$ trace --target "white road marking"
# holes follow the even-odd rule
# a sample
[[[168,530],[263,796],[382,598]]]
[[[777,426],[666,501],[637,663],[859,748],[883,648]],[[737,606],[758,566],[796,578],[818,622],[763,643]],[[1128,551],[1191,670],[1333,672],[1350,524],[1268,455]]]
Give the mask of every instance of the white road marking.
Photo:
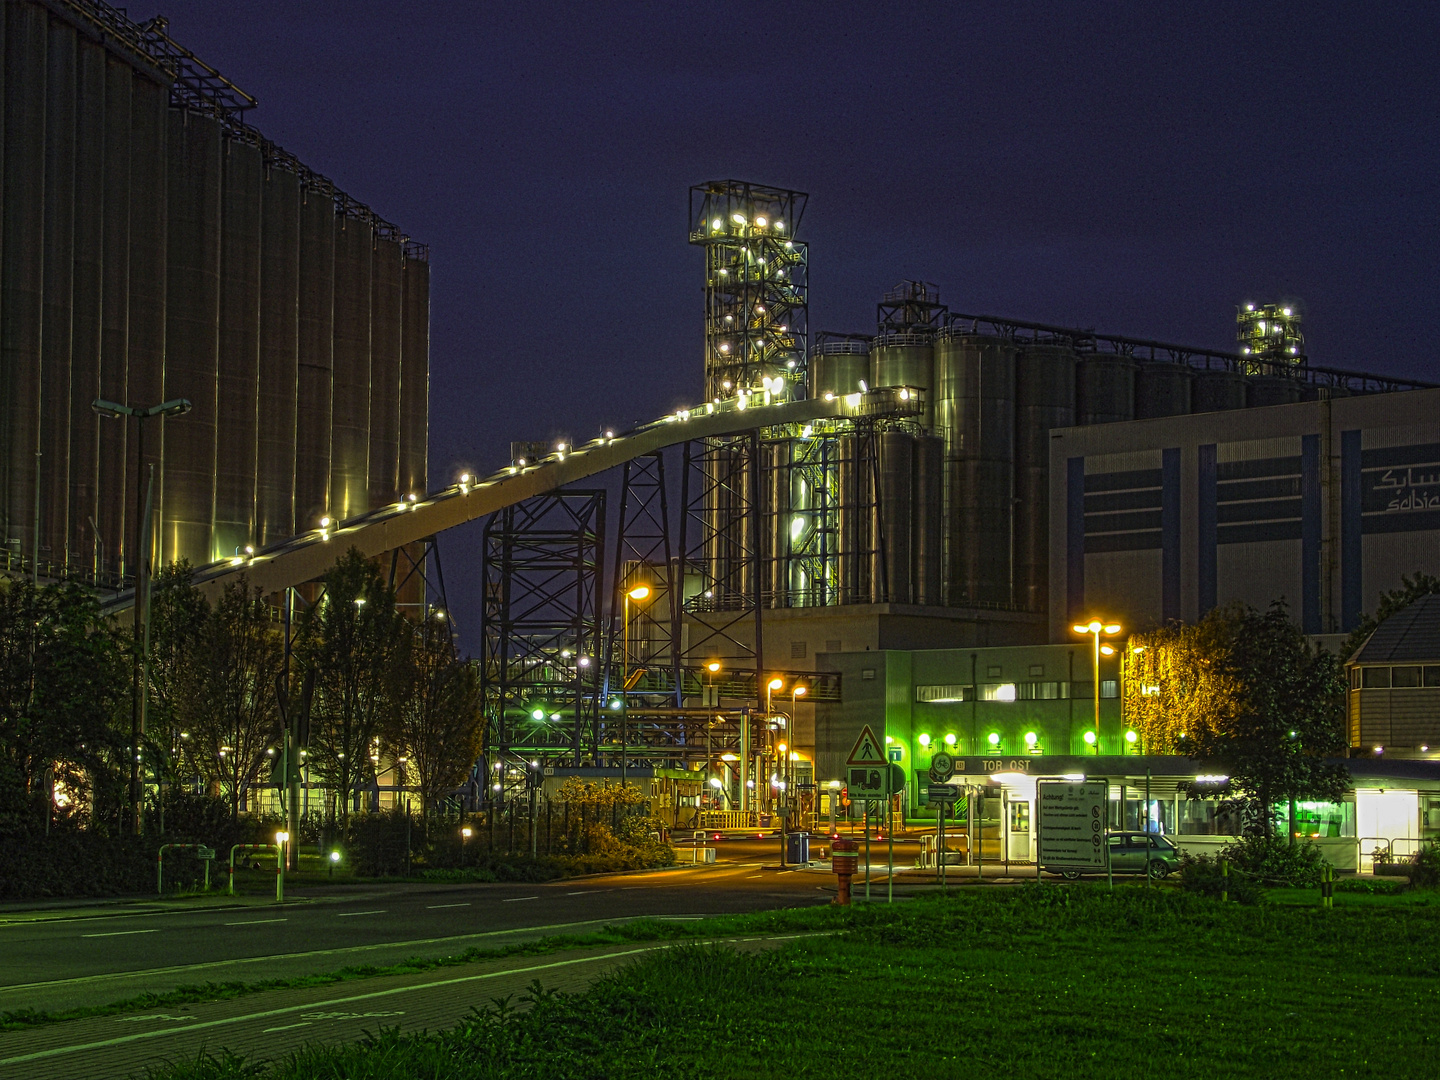
[[[337,917],[350,917],[367,915],[381,913],[386,913],[387,909],[376,909],[372,910],[359,912],[337,913]]]
[[[150,929],[112,932],[88,934],[80,935],[84,938],[95,938],[115,936],[121,936],[159,932],[158,928],[154,929]]]
[[[536,896],[527,896],[525,897],[505,898],[500,902],[514,902],[537,899],[540,897]]]
[[[231,922],[222,924],[226,926],[236,926],[257,925],[279,923],[289,921],[285,918],[278,919],[256,920],[237,922]]]
[[[436,905],[429,905],[425,908],[428,910],[433,910],[471,906],[471,904],[467,902],[465,903],[460,903]]]
[[[303,1021],[298,1023],[263,1029],[262,1033],[271,1033],[289,1030],[310,1025],[311,1021]]]
[[[746,878],[746,880],[750,880],[757,879],[764,876],[760,874],[751,875]]]

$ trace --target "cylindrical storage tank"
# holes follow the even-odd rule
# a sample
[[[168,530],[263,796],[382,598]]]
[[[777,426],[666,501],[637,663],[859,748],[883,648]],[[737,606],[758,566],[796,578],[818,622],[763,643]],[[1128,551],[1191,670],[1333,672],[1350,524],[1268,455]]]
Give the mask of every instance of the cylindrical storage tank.
[[[1309,383],[1303,385],[1301,401],[1329,400],[1352,396],[1349,388],[1342,385],[1324,385]]]
[[[308,186],[302,191],[298,311],[298,351],[295,468],[295,522],[297,533],[316,528],[324,516],[333,517],[329,502],[330,484],[333,359],[334,245],[334,204],[330,193],[316,186]]]
[[[915,471],[915,436],[903,431],[884,430],[877,433],[875,534],[872,543],[875,556],[875,598],[877,602],[912,603],[913,517],[913,479]]]
[[[370,428],[371,316],[373,229],[368,219],[340,215],[335,218],[334,366],[330,508],[337,519],[344,520],[369,510],[368,472]]]
[[[1026,611],[1045,611],[1048,603],[1049,503],[1049,449],[1051,429],[1075,425],[1076,354],[1069,347],[1058,345],[1031,345],[1019,350],[1016,367],[1016,421],[1014,600]]]
[[[403,247],[394,240],[376,237],[373,255],[371,309],[371,365],[369,499],[371,507],[399,500],[399,452],[401,424],[400,400],[403,287]]]
[[[300,187],[298,175],[285,169],[270,167],[262,183],[261,284],[259,379],[260,424],[257,439],[256,502],[256,543],[262,547],[295,533],[296,416],[299,342]]]
[[[1272,375],[1270,376],[1252,376],[1247,381],[1247,406],[1252,408],[1295,403],[1301,400],[1302,386],[1297,380]]]
[[[130,252],[130,211],[132,86],[140,83],[120,59],[105,56],[102,235],[101,330],[100,388],[98,398],[120,402],[128,401],[127,383],[130,305],[130,265],[128,257],[116,257],[115,252]],[[133,443],[129,441],[131,423],[97,417],[98,511],[96,515],[103,580],[112,585],[126,567],[133,528],[127,492],[133,483]],[[140,219],[135,224],[135,235],[149,237],[151,223]],[[163,332],[163,291],[159,316]],[[136,109],[142,105],[137,95]],[[161,255],[163,268],[163,233]]]
[[[105,48],[97,42],[80,39],[78,55],[76,129],[74,268],[71,356],[69,543],[72,566],[87,578],[100,574],[100,546],[94,524],[100,522],[98,444],[100,419],[90,405],[101,396],[101,370],[104,257],[105,137]]]
[[[1135,420],[1189,414],[1191,410],[1193,371],[1188,365],[1175,362],[1146,362],[1139,365],[1135,378]]]
[[[413,246],[407,251],[403,275],[403,309],[402,316],[400,476],[401,494],[427,492],[427,474],[430,277],[428,261]]]
[[[834,339],[817,342],[812,350],[807,371],[807,396],[813,399],[823,398],[826,393],[841,396],[859,392],[861,380],[868,384],[871,377],[870,366],[870,345],[868,341],[849,339]]]
[[[915,441],[913,488],[913,567],[912,574],[914,603],[934,606],[943,603],[943,540],[944,442],[939,436],[919,436]]]
[[[228,557],[254,545],[259,415],[259,375],[263,164],[258,147],[230,139],[224,140],[219,365],[217,380],[217,417],[214,542],[217,557]]]
[[[6,3],[0,15],[5,21],[3,199],[1,203],[3,251],[0,255],[0,411],[0,465],[4,469],[0,494],[0,523],[6,556],[35,557],[35,500],[41,400],[41,353],[44,283],[43,249],[44,239],[46,63],[49,15],[43,5]]]
[[[760,560],[762,576],[760,604],[765,607],[780,608],[791,606],[788,585],[788,573],[792,534],[790,528],[792,509],[790,480],[794,443],[789,439],[759,442],[761,469],[761,489],[765,503],[760,509],[762,523]]]
[[[72,23],[51,18],[48,29],[47,66],[45,83],[44,294],[41,346],[41,392],[38,469],[41,498],[40,506],[39,557],[49,576],[62,576],[83,568],[72,564],[69,548],[69,492],[71,485],[70,445],[72,341],[75,259],[75,187],[78,54],[77,33]]]
[[[1084,355],[1079,366],[1077,380],[1077,422],[1081,425],[1126,421],[1134,419],[1136,365],[1130,358],[1118,355],[1093,353]]]
[[[870,376],[868,384],[871,389],[895,386],[919,387],[924,391],[926,406],[924,413],[918,418],[926,427],[932,423],[933,353],[933,341],[929,335],[910,332],[897,332],[879,335],[873,340],[870,356]]]
[[[219,557],[212,545],[213,503],[216,475],[217,387],[219,332],[223,138],[218,122],[208,114],[176,109],[169,116],[169,160],[166,355],[163,399],[187,398],[192,404],[191,412],[164,420],[162,561],[184,559],[201,566]],[[147,448],[161,433],[154,424],[146,430]],[[147,477],[141,477],[142,497]]]
[[[836,464],[839,499],[836,510],[837,526],[837,599],[840,604],[867,604],[871,599],[870,573],[871,567],[869,556],[873,502],[868,453],[869,437],[846,433],[836,438]]]
[[[947,590],[949,603],[1008,603],[1011,598],[1012,540],[1014,507],[1016,347],[1005,338],[946,331],[937,339],[935,357],[935,426],[946,447]]]
[[[1246,390],[1245,377],[1238,372],[1222,369],[1205,369],[1196,371],[1192,389],[1192,413],[1235,410],[1246,407]]]

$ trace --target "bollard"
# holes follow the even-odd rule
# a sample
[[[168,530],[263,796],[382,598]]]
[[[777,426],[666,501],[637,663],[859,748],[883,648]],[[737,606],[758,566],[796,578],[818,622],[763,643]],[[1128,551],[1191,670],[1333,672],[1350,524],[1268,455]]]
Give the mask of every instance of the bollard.
[[[837,896],[834,904],[840,906],[851,906],[851,880],[858,867],[858,859],[857,846],[853,838],[840,837],[834,840],[831,850],[832,868],[837,877]]]
[[[1223,856],[1219,858],[1221,881],[1221,885],[1220,902],[1228,902],[1228,863]]]
[[[1332,866],[1327,865],[1322,867],[1321,888],[1321,908],[1329,909],[1333,908],[1333,898],[1335,871]]]

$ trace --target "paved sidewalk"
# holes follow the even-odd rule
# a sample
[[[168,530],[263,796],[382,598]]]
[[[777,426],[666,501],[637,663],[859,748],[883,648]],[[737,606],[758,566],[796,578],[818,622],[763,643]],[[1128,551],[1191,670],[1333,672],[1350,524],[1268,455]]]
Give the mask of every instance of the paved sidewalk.
[[[519,957],[423,972],[251,995],[233,1000],[79,1020],[21,1031],[0,1033],[0,1078],[62,1076],[70,1080],[126,1077],[159,1062],[191,1060],[203,1050],[229,1049],[256,1060],[274,1059],[304,1045],[344,1043],[384,1027],[437,1030],[452,1026],[496,997],[521,996],[537,979],[547,988],[574,991],[585,990],[598,975],[650,953],[681,944],[671,941],[572,950],[536,957]],[[803,935],[714,939],[745,949],[772,948]]]

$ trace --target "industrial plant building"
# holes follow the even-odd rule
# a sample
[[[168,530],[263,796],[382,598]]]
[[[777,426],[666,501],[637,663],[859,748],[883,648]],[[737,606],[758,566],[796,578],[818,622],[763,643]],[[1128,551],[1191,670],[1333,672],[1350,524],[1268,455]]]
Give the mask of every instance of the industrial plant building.
[[[0,568],[119,588],[136,574],[135,515],[151,486],[157,564],[186,559],[197,566],[244,554],[331,519],[347,518],[426,490],[430,273],[425,248],[244,122],[256,101],[170,37],[163,18],[137,24],[102,0],[13,0],[3,11],[3,229],[0,245]],[[137,421],[105,418],[91,408],[97,398],[141,409],[185,398],[189,412],[144,421],[142,460]]]

